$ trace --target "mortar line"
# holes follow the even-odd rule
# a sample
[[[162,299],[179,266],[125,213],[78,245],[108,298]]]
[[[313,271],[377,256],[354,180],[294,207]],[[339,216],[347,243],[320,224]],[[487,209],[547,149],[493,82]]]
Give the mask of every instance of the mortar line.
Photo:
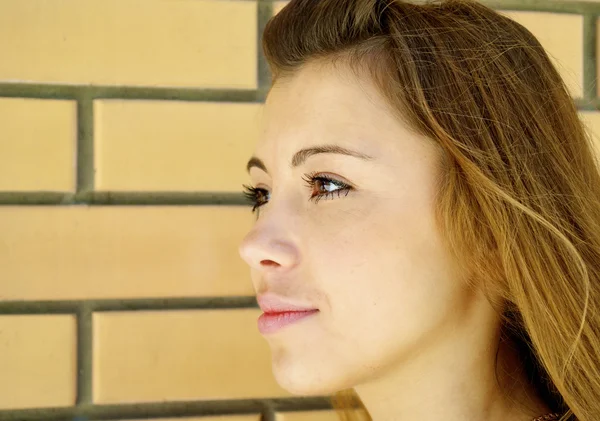
[[[76,406],[88,405],[93,402],[93,312],[91,306],[86,302],[82,302],[77,315],[77,393]]]
[[[0,314],[74,314],[86,316],[88,312],[135,311],[201,310],[228,309],[239,309],[258,308],[255,295],[242,296],[176,297],[117,299],[110,299],[39,301],[0,301]],[[90,327],[83,323],[82,328]],[[84,317],[82,321],[87,321]]]
[[[584,73],[583,78],[583,82],[584,98],[586,102],[590,102],[598,97],[597,86],[597,73],[598,69],[597,60],[597,41],[598,37],[597,30],[598,29],[597,24],[598,15],[594,14],[587,14],[582,18],[584,19],[583,34],[583,61],[584,59],[583,69]]]
[[[74,193],[20,192],[0,192],[0,206],[25,205],[33,206],[44,205],[68,205],[85,203],[89,205],[112,206],[126,205],[171,206],[191,205],[198,206],[249,206],[248,200],[242,193],[230,192],[147,192],[140,193],[134,192],[119,192],[115,193],[99,191]]]
[[[54,84],[3,82],[0,86],[0,97],[18,97],[48,99],[65,99],[76,100],[81,98],[94,99],[166,100],[201,102],[257,102],[257,89],[232,89],[194,88],[127,86],[98,86]]]
[[[92,99],[84,97],[77,100],[77,158],[76,163],[77,173],[76,192],[80,195],[94,190],[95,182],[94,142],[94,104]]]
[[[224,415],[254,415],[273,413],[275,407],[280,408],[284,411],[297,411],[331,409],[330,397],[326,396],[308,397],[272,398],[268,397],[251,399],[227,399],[196,401],[175,401],[129,404],[84,405],[66,408],[43,408],[12,410],[0,410],[0,421],[37,421],[98,420],[138,419],[148,420],[172,417],[215,416]]]
[[[262,37],[266,24],[273,15],[273,4],[270,0],[269,2],[259,2],[257,5],[257,34],[256,38],[257,42],[257,64],[258,86],[260,94],[265,95],[271,84],[271,74],[262,47]],[[264,95],[259,98],[264,101]]]
[[[267,404],[265,405],[265,409],[262,414],[261,421],[276,421],[277,417],[275,412],[271,405]]]

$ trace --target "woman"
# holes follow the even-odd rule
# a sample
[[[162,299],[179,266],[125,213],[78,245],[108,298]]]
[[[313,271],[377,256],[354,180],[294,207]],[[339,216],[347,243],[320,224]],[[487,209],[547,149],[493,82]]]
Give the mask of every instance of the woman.
[[[415,5],[401,0],[293,0],[266,25],[262,45],[274,79],[264,107],[263,132],[248,167],[253,186],[244,186],[257,214],[256,224],[240,246],[240,254],[250,266],[259,305],[264,311],[257,324],[271,348],[274,374],[280,385],[292,393],[306,395],[336,394],[336,405],[356,419],[389,420],[499,421],[566,420],[596,421],[600,419],[600,286],[600,179],[591,145],[566,86],[537,40],[524,27],[478,3],[460,0]]]

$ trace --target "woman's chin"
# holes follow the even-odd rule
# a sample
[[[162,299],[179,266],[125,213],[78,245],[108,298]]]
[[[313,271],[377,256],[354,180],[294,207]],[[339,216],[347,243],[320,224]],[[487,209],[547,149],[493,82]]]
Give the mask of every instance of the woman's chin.
[[[331,395],[350,386],[343,384],[332,376],[329,378],[323,375],[323,370],[311,369],[305,365],[293,366],[273,363],[273,372],[275,379],[280,386],[291,394],[301,396],[320,396]]]
[[[281,388],[293,395],[300,396],[323,396],[330,395],[341,389],[324,387],[313,382],[301,381],[296,380],[298,379],[290,379],[286,378],[281,380],[277,379],[277,381]]]

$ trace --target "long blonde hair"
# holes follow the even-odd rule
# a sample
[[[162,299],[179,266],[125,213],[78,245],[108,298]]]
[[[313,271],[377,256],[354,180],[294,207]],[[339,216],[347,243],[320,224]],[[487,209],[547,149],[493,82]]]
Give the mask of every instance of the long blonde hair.
[[[592,144],[566,86],[539,42],[527,29],[490,8],[470,0],[443,0],[420,4],[399,0],[293,0],[268,22],[263,33],[263,48],[274,83],[309,61],[336,62],[340,60],[357,71],[366,70],[385,97],[409,127],[435,141],[443,152],[444,166],[436,204],[438,223],[448,245],[473,286],[482,289],[502,316],[503,330],[520,343],[520,357],[536,389],[551,409],[565,414],[561,420],[599,421],[600,417],[600,174]],[[333,403],[347,419],[371,419],[352,389],[334,395]]]

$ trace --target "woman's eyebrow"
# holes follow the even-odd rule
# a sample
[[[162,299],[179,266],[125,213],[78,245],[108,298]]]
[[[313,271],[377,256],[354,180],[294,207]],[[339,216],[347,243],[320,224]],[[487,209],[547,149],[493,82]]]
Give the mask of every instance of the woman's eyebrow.
[[[293,168],[303,164],[308,158],[314,155],[328,153],[347,155],[350,156],[365,160],[374,159],[371,156],[336,145],[321,145],[302,149],[295,153],[290,163],[290,167]],[[268,172],[264,163],[261,159],[253,156],[248,162],[246,167],[248,172],[249,172],[251,168],[256,167],[268,174]]]

